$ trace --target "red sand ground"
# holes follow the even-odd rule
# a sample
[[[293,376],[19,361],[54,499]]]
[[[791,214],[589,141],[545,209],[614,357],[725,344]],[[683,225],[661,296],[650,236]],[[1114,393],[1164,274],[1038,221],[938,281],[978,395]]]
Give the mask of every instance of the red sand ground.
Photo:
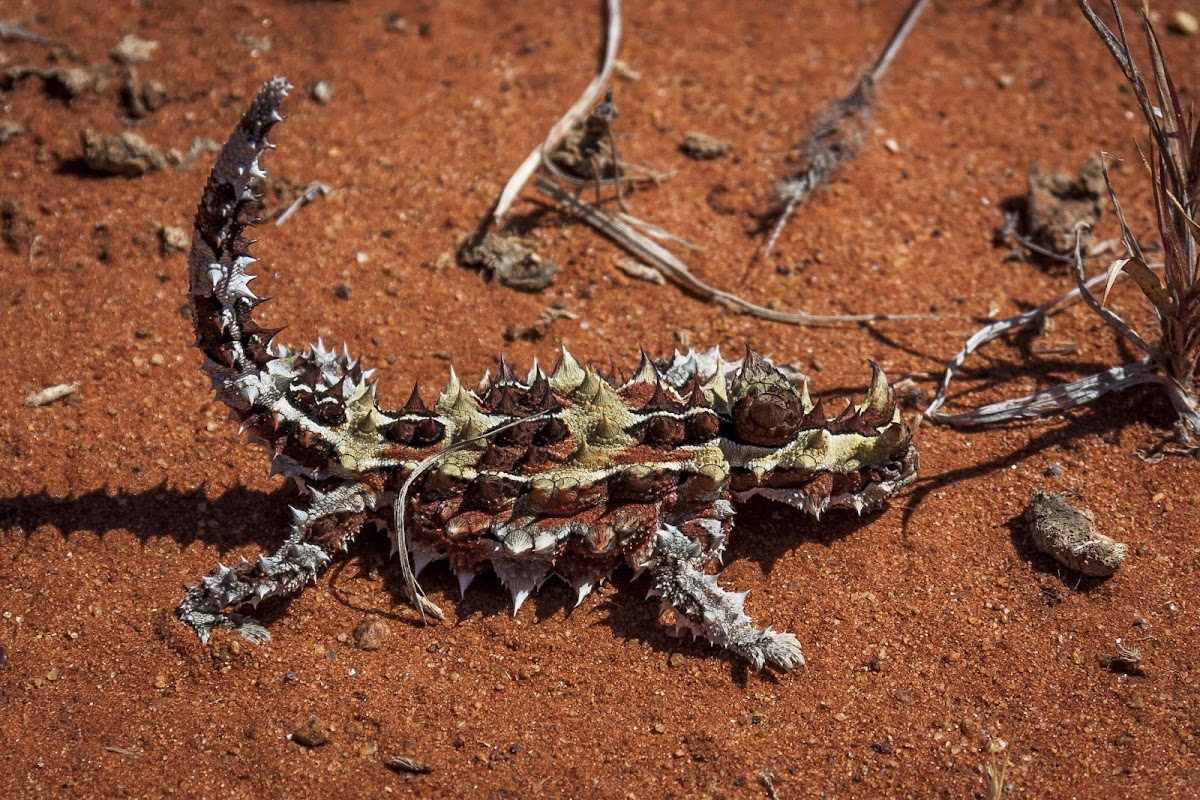
[[[496,579],[481,580],[462,602],[446,568],[427,571],[423,583],[453,622],[423,628],[397,596],[398,570],[382,541],[368,541],[293,603],[263,609],[275,640],[258,648],[221,634],[206,648],[172,616],[186,581],[278,543],[293,493],[267,477],[263,453],[240,442],[200,372],[183,306],[184,256],[160,254],[156,226],[189,226],[212,155],[184,173],[168,170],[137,179],[95,177],[78,168],[80,128],[126,131],[114,86],[65,104],[28,80],[0,99],[26,132],[0,149],[0,199],[15,202],[38,238],[30,260],[28,235],[0,257],[3,469],[0,473],[0,716],[5,741],[0,796],[194,796],[784,797],[983,796],[983,767],[1005,743],[1012,797],[1182,797],[1200,794],[1197,635],[1199,470],[1182,458],[1147,465],[1133,451],[1160,439],[1171,418],[1165,400],[1151,390],[1112,395],[1089,409],[1034,425],[974,433],[922,427],[923,480],[884,512],[862,521],[839,516],[818,524],[770,504],[753,504],[740,515],[724,574],[727,585],[748,590],[755,619],[798,634],[810,662],[801,675],[756,674],[711,647],[667,637],[641,582],[623,574],[573,612],[567,587],[552,582],[514,619]],[[818,389],[861,392],[870,358],[931,394],[938,371],[986,313],[1011,314],[1069,289],[1070,278],[1003,260],[990,241],[1002,199],[1022,192],[1027,165],[1073,169],[1102,148],[1129,159],[1114,174],[1135,228],[1152,238],[1148,196],[1133,141],[1144,135],[1117,69],[1069,1],[934,2],[882,86],[874,137],[856,162],[805,207],[742,291],[785,309],[945,313],[942,321],[807,329],[755,321],[619,273],[614,246],[551,211],[535,234],[566,271],[544,295],[516,294],[453,265],[449,253],[486,212],[506,177],[592,76],[598,45],[598,3],[377,2],[105,3],[11,0],[1,15],[73,45],[83,65],[101,63],[124,32],[160,42],[139,76],[164,83],[173,101],[133,128],[163,150],[225,135],[264,77],[283,73],[297,85],[268,168],[298,185],[321,179],[334,191],[281,229],[261,230],[266,322],[289,325],[282,341],[343,340],[378,369],[384,402],[402,404],[414,378],[438,385],[451,357],[460,374],[480,375],[504,349],[512,362],[553,361],[560,339],[580,356],[634,364],[639,347],[668,353],[680,337],[737,352],[744,342],[812,373]],[[629,4],[622,57],[641,78],[616,81],[623,155],[676,174],[629,199],[634,212],[705,247],[694,269],[717,286],[735,287],[758,240],[755,218],[809,120],[868,64],[907,3],[821,0],[782,10],[777,2]],[[1054,384],[1128,358],[1097,318],[1076,307],[1040,336],[996,345],[974,364],[975,390],[957,408]],[[1032,550],[1016,519],[1034,490],[1073,490],[1131,555],[1112,580],[1081,582]],[[554,323],[546,340],[505,345],[502,332],[558,301],[579,317]],[[1186,105],[1196,97],[1200,38],[1165,37]],[[675,149],[690,128],[733,143],[729,159],[696,164]],[[1117,675],[1099,666],[1120,639],[1143,649],[1144,676]],[[357,650],[349,633],[364,619],[386,619],[392,634],[376,652]],[[4,41],[2,66],[49,65],[47,47]],[[81,385],[73,400],[24,409],[29,391],[73,380]],[[314,714],[330,726],[329,744],[309,750],[288,736]],[[431,775],[395,775],[381,761],[399,753],[430,763]],[[1120,291],[1117,306],[1145,322],[1133,290]],[[335,90],[323,107],[306,90],[320,78]],[[386,29],[389,11],[406,17],[406,33]],[[1029,355],[1065,343],[1075,355]]]

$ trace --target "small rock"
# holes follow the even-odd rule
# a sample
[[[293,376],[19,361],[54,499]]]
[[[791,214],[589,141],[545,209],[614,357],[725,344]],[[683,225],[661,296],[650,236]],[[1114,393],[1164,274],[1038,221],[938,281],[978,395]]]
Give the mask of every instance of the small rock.
[[[671,654],[668,660],[668,666],[672,668],[682,668],[686,663],[686,659],[681,653],[677,652]]]
[[[615,265],[625,274],[633,278],[660,285],[665,284],[665,278],[659,270],[640,261],[627,257],[619,256],[614,259]]]
[[[396,11],[385,14],[384,19],[385,30],[392,33],[406,33],[408,26],[407,21],[403,14]]]
[[[1066,503],[1066,495],[1061,493],[1048,495],[1036,491],[1024,515],[1034,546],[1040,551],[1051,556],[1064,565],[1085,575],[1101,577],[1112,575],[1120,566],[1127,554],[1127,546],[1093,530],[1093,516],[1090,511],[1073,507]]]
[[[95,88],[99,91],[97,73],[89,69],[77,67],[60,68],[48,69],[42,73],[43,83],[45,93],[54,97],[70,101]]]
[[[141,39],[131,34],[127,34],[110,50],[110,56],[119,63],[126,65],[132,65],[152,62],[153,54],[159,43],[155,41]]]
[[[1178,10],[1172,13],[1168,26],[1169,30],[1175,33],[1186,36],[1191,36],[1200,31],[1200,23],[1195,16],[1188,12],[1183,10]]]
[[[378,750],[378,745],[372,742],[360,744],[357,750],[358,757],[366,758],[374,755]]]
[[[351,296],[351,287],[345,282],[336,284],[333,288],[333,293],[336,298],[340,300],[348,300]]]
[[[169,687],[169,682],[166,676],[162,674],[158,674],[155,679],[154,683],[154,687],[161,690]]]
[[[325,745],[329,740],[329,729],[327,724],[315,715],[312,715],[307,722],[295,728],[292,734],[292,740],[301,745],[308,747],[319,747]]]
[[[184,228],[176,226],[161,226],[158,231],[160,242],[160,250],[164,256],[175,252],[186,252],[191,246],[190,238]]]
[[[18,123],[10,121],[0,121],[0,147],[12,139],[24,133],[24,127]]]
[[[38,407],[47,405],[74,394],[79,388],[79,383],[71,383],[51,386],[27,395],[25,402],[26,407]]]
[[[328,104],[333,99],[334,93],[332,86],[327,81],[319,80],[314,83],[311,88],[311,96],[314,101],[322,105]]]
[[[720,158],[726,155],[730,149],[730,145],[702,131],[688,131],[679,148],[684,155],[696,160],[712,160]]]
[[[358,648],[367,651],[374,651],[379,649],[390,634],[390,629],[386,622],[380,619],[366,619],[359,623],[353,631],[354,642]]]
[[[652,727],[653,733],[662,735],[666,732],[666,728],[664,724],[660,723],[655,723]]]
[[[535,292],[545,289],[562,270],[555,262],[543,260],[538,254],[515,238],[501,236],[491,233],[469,237],[458,253],[459,263],[464,266],[480,268],[504,286],[522,291]]]
[[[963,736],[972,737],[979,733],[980,729],[979,723],[973,720],[965,719],[959,723],[959,729]]]
[[[89,129],[82,129],[80,135],[83,151],[83,159],[88,168],[104,174],[134,177],[165,169],[168,164],[166,157],[156,148],[139,135],[131,132],[125,132],[118,135],[103,134]]]

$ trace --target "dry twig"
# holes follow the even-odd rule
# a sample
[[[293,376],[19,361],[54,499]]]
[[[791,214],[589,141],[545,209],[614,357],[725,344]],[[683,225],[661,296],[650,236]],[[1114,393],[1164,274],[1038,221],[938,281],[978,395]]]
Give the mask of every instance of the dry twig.
[[[790,177],[776,184],[775,200],[783,208],[763,252],[764,258],[772,251],[786,223],[796,208],[818,187],[824,184],[845,164],[854,158],[864,139],[876,86],[921,15],[928,0],[914,0],[871,70],[859,79],[849,94],[829,106],[817,119],[810,134],[800,146],[800,169]]]
[[[1196,372],[1200,356],[1200,276],[1198,270],[1195,209],[1200,208],[1200,127],[1184,112],[1171,79],[1145,4],[1141,6],[1142,24],[1153,70],[1154,99],[1133,59],[1117,1],[1111,0],[1118,33],[1109,29],[1085,0],[1079,0],[1080,8],[1116,60],[1137,99],[1152,140],[1150,158],[1143,157],[1152,179],[1158,225],[1164,253],[1162,276],[1145,259],[1141,247],[1128,224],[1102,160],[1103,174],[1129,256],[1112,262],[1105,274],[1086,279],[1078,235],[1073,259],[1077,290],[1031,312],[990,325],[974,334],[947,368],[939,393],[925,414],[931,419],[953,425],[979,425],[1038,417],[1089,403],[1107,392],[1147,383],[1164,386],[1180,419],[1179,430],[1185,451],[1195,455],[1194,437],[1200,434],[1200,396],[1197,392]],[[1007,330],[1027,326],[1074,297],[1082,298],[1100,318],[1145,355],[1140,361],[1119,366],[1028,396],[989,405],[966,414],[946,415],[940,412],[953,373],[974,350]],[[1158,316],[1160,337],[1153,344],[1104,303],[1112,286],[1120,277],[1132,278]],[[1100,300],[1090,290],[1102,281],[1106,286]]]
[[[794,324],[833,324],[875,322],[879,321],[927,319],[932,317],[917,315],[860,314],[856,315],[814,315],[801,312],[783,312],[757,305],[738,296],[719,289],[697,278],[686,264],[664,247],[641,234],[623,220],[609,215],[575,197],[548,179],[540,176],[535,183],[536,190],[547,196],[641,260],[659,269],[668,279],[695,296],[761,319]]]
[[[621,22],[621,0],[607,0],[607,20],[605,51],[599,71],[576,102],[551,129],[543,142],[528,155],[504,187],[492,213],[492,221],[497,224],[506,216],[516,198],[544,161],[544,154],[552,152],[567,133],[588,111],[600,96],[612,73],[620,40]]]

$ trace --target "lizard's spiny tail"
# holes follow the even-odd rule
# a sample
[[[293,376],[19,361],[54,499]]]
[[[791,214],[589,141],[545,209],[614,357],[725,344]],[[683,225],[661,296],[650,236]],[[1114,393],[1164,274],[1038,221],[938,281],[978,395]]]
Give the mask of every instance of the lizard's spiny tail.
[[[256,201],[255,187],[266,175],[259,162],[263,152],[272,147],[265,139],[272,127],[283,119],[278,110],[291,85],[279,77],[266,81],[216,158],[197,211],[189,260],[189,294],[197,346],[207,357],[204,367],[219,398],[242,416],[256,403],[261,403],[279,390],[267,367],[275,358],[270,351],[270,342],[277,331],[259,327],[250,314],[261,301],[248,287],[253,277],[244,270],[256,261],[249,252],[250,241],[244,237],[245,228],[254,221],[249,207]]]

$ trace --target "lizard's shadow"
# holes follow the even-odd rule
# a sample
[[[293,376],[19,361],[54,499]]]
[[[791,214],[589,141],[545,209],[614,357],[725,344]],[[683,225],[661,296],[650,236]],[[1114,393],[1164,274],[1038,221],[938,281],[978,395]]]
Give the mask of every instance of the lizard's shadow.
[[[253,543],[268,552],[278,546],[290,523],[288,504],[297,502],[297,492],[290,483],[270,493],[239,487],[229,488],[217,497],[208,497],[202,487],[192,491],[169,488],[164,484],[141,492],[112,491],[106,488],[98,488],[82,495],[55,497],[44,491],[0,499],[0,529],[21,531],[26,538],[44,525],[54,527],[65,538],[76,532],[93,532],[102,537],[110,531],[125,530],[144,542],[154,538],[172,538],[184,549],[198,541],[215,547],[222,553]]]

